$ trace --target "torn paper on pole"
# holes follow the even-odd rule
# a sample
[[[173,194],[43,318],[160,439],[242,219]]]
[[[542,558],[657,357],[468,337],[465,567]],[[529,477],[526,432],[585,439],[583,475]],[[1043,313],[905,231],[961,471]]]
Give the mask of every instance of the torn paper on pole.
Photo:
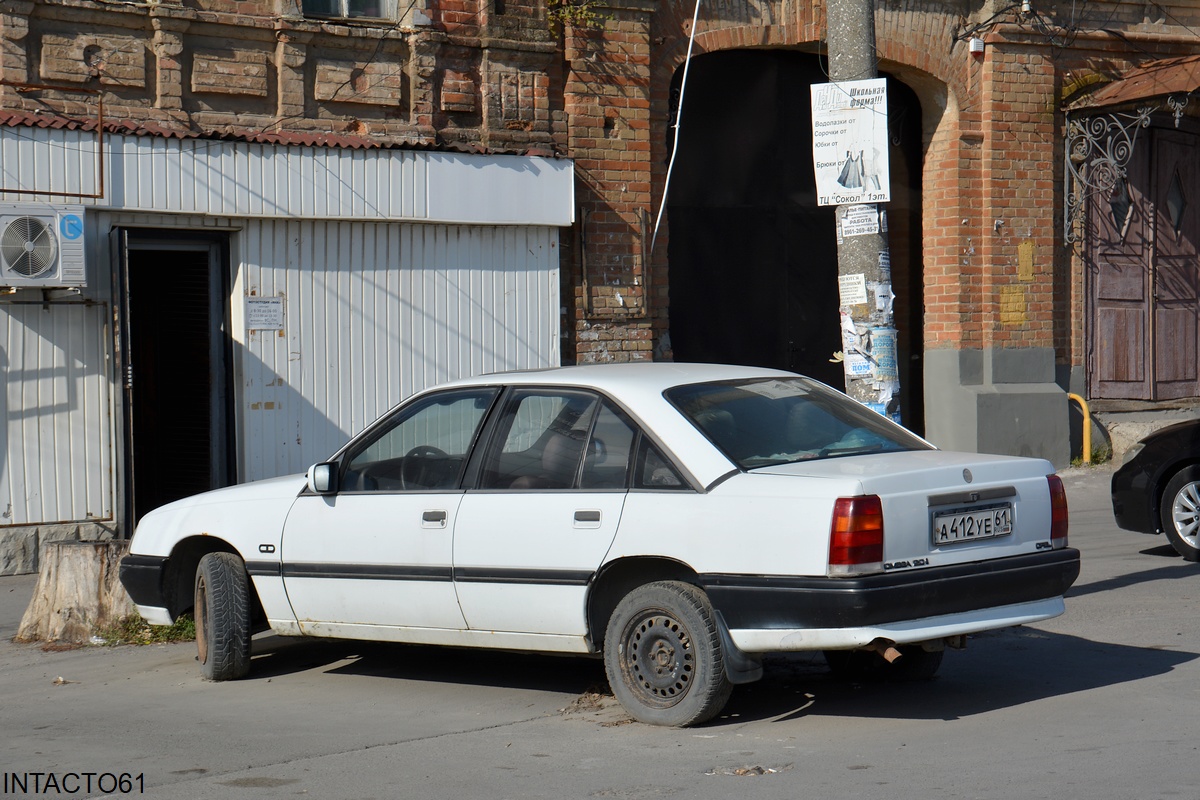
[[[871,348],[871,335],[870,328],[865,325],[857,325],[848,313],[841,312],[841,326],[844,357],[843,361],[844,373],[847,379],[869,378],[872,374],[872,366],[870,358]]]

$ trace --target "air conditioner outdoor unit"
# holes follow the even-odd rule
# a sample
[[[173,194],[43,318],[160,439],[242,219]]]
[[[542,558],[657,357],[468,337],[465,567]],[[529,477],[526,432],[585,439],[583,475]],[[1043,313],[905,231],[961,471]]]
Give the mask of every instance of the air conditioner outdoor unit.
[[[84,233],[84,207],[77,205],[24,205],[0,204],[0,287],[86,287]]]

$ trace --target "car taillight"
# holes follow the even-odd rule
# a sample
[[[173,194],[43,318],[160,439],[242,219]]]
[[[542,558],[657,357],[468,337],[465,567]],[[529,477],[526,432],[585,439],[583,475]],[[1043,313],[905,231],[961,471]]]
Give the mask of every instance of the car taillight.
[[[883,524],[882,503],[877,495],[839,498],[835,502],[830,535],[829,570],[830,575],[860,573],[882,569],[883,555]]]
[[[1051,503],[1051,529],[1050,534],[1052,549],[1061,549],[1066,547],[1068,542],[1068,506],[1064,487],[1060,477],[1052,474],[1047,476]]]

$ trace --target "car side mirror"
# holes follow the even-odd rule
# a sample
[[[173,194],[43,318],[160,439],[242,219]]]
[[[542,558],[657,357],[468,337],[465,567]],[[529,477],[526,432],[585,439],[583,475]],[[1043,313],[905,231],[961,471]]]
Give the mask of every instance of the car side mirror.
[[[337,464],[330,462],[314,464],[307,472],[307,487],[312,493],[323,495],[333,494],[337,492]]]

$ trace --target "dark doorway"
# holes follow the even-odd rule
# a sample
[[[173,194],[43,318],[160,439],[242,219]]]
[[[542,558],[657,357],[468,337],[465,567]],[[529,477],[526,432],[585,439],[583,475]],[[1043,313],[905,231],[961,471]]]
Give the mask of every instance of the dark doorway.
[[[167,238],[162,231],[118,230],[114,231],[120,305],[118,328],[124,392],[124,518],[132,527],[146,512],[171,501],[234,482],[230,392],[228,320],[228,244],[226,238]]]
[[[668,201],[670,322],[671,344],[676,361],[728,362],[793,370],[843,389],[843,367],[829,360],[842,347],[838,321],[837,248],[833,207],[817,206],[812,151],[810,84],[829,80],[818,56],[792,51],[730,51],[698,56],[691,63]],[[901,400],[905,425],[923,431],[920,356],[922,312],[920,262],[920,109],[914,92],[889,78],[889,125],[892,135],[893,204],[886,206],[891,233],[892,274],[897,326],[900,330]],[[672,124],[676,118],[682,69],[677,72],[672,90]]]

